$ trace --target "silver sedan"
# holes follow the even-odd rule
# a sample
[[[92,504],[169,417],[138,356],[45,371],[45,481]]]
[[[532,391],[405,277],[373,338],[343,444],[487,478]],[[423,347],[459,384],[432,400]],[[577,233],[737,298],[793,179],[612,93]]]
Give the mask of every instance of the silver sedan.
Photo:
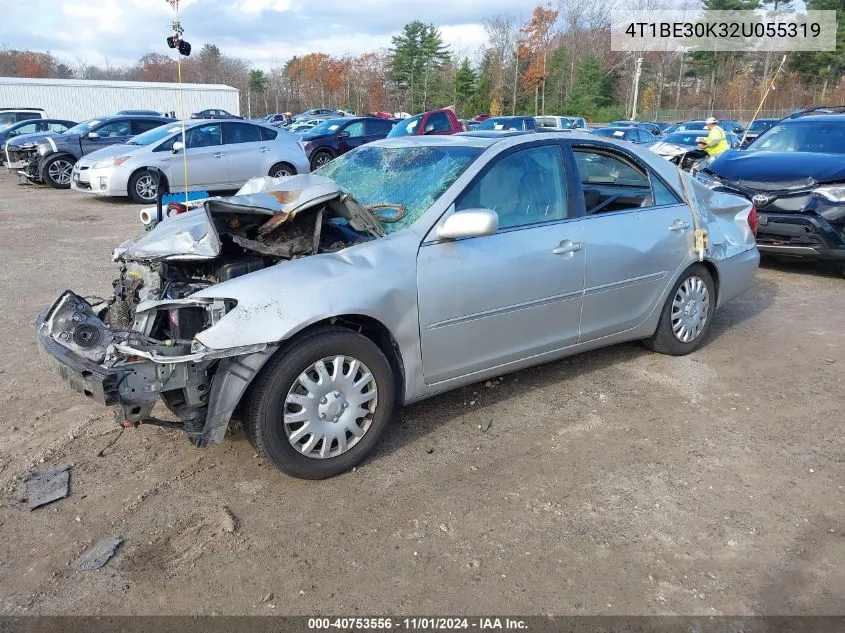
[[[86,155],[75,163],[71,176],[71,188],[76,191],[103,196],[128,196],[135,202],[148,204],[156,200],[157,186],[147,168],[154,167],[162,171],[168,191],[202,190],[209,191],[236,190],[252,177],[269,176],[277,177],[309,172],[310,167],[300,140],[288,131],[265,124],[248,121],[192,120],[185,124],[185,141],[180,123],[170,123],[138,135],[124,143],[109,146]]]
[[[175,215],[114,251],[121,268],[112,300],[87,300],[67,290],[37,321],[39,343],[65,382],[78,391],[116,408],[119,424],[149,423],[182,428],[196,446],[223,440],[231,415],[239,409],[250,441],[265,458],[288,474],[311,479],[333,476],[359,463],[376,445],[396,407],[492,377],[606,345],[640,339],[651,349],[669,355],[691,354],[707,339],[715,310],[751,286],[760,260],[755,244],[756,212],[745,199],[710,191],[655,154],[626,144],[579,133],[405,137],[374,142],[333,160],[315,174],[249,183],[240,196],[207,199],[201,207]],[[159,419],[151,411],[159,397],[180,422]]]

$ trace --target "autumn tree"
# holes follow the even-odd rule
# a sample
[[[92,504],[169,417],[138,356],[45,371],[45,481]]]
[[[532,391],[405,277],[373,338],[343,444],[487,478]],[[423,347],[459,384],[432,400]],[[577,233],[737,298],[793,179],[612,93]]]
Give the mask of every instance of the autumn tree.
[[[535,101],[534,114],[545,113],[545,98],[546,64],[551,41],[552,31],[559,12],[549,6],[545,7],[539,6],[535,8],[531,18],[520,30],[519,49],[520,57],[528,60],[528,65],[523,76],[523,80],[526,85],[535,89]],[[538,97],[542,86],[542,106],[538,108]]]

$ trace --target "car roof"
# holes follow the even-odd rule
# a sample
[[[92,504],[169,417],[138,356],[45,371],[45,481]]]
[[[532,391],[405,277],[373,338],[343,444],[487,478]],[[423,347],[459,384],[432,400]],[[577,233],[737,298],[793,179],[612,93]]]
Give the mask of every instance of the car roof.
[[[810,115],[798,116],[793,118],[787,117],[786,119],[778,120],[784,123],[803,122],[817,122],[836,121],[838,122],[845,121],[845,114],[835,113],[837,114],[826,114]]]

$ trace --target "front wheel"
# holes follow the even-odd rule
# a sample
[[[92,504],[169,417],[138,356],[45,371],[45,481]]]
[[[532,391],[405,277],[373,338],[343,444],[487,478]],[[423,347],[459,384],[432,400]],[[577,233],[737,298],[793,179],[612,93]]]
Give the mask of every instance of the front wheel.
[[[323,479],[342,473],[361,462],[377,443],[389,420],[394,404],[394,378],[389,362],[379,348],[367,337],[344,328],[331,327],[305,334],[273,358],[257,378],[248,395],[246,422],[249,437],[262,456],[286,474],[307,479]]]
[[[53,188],[60,189],[67,189],[70,187],[72,171],[75,160],[69,156],[63,155],[50,158],[46,161],[42,169],[42,180]]]
[[[313,157],[311,161],[311,167],[312,171],[315,170],[331,161],[333,159],[333,155],[327,151],[318,151]]]
[[[712,316],[715,306],[715,286],[711,274],[704,265],[696,264],[687,269],[674,285],[665,303],[656,331],[652,337],[644,341],[647,347],[660,353],[677,356],[691,353],[702,344],[712,324]]]
[[[130,177],[127,188],[129,196],[134,202],[141,204],[146,204],[155,203],[157,199],[158,188],[155,181],[150,173],[143,169],[136,172]]]

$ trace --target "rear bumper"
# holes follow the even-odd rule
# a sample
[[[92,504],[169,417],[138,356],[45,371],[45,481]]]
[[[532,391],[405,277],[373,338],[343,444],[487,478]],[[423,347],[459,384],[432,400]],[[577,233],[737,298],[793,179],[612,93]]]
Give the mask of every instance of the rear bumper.
[[[757,248],[753,248],[716,263],[719,274],[718,306],[721,306],[743,293],[752,287],[759,266],[760,254]]]
[[[833,225],[824,218],[814,213],[768,213],[758,210],[758,223],[757,246],[761,253],[782,257],[822,260],[845,261],[845,233],[841,226]]]

